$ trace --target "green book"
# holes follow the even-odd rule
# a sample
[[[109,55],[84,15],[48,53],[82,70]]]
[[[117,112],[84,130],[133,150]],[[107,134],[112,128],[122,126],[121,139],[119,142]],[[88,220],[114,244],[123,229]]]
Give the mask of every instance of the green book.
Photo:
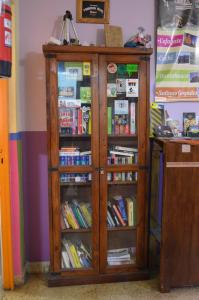
[[[109,107],[107,108],[108,112],[108,134],[112,134],[112,107]]]

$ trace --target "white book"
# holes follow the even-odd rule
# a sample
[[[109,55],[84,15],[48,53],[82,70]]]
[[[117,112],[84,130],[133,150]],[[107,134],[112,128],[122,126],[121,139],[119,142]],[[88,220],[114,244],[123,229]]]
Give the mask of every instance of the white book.
[[[126,156],[133,157],[134,155],[134,153],[124,152],[116,151],[112,150],[111,149],[110,154],[120,155],[122,156]]]
[[[62,257],[65,269],[66,268],[70,268],[70,259],[69,258],[66,250],[62,250]]]
[[[118,150],[130,152],[138,152],[138,149],[136,148],[127,147],[119,146],[115,146],[115,150]]]
[[[130,104],[130,134],[136,134],[136,121],[135,117],[136,119],[135,112],[135,104],[136,103],[132,102]]]

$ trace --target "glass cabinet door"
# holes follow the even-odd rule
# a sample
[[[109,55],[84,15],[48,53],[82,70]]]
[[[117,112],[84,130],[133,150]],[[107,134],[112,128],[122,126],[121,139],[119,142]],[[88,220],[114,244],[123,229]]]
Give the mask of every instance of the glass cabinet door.
[[[143,146],[146,135],[146,121],[142,110],[146,111],[146,103],[142,89],[146,83],[143,78],[143,66],[138,57],[134,59],[127,57],[106,56],[101,59],[101,65],[104,65],[104,75],[101,81],[101,88],[105,87],[103,96],[104,104],[102,107],[101,118],[103,125],[101,125],[100,148],[101,153],[100,158],[101,173],[100,178],[102,183],[101,192],[103,223],[101,234],[104,238],[104,243],[101,239],[101,247],[102,257],[101,269],[106,272],[112,272],[112,268],[132,269],[139,265],[142,248],[140,241],[146,237],[142,236],[143,230],[140,220],[144,220],[141,210],[143,207],[144,192],[139,188],[144,185],[142,172],[140,172],[140,165],[144,163],[146,159]],[[105,118],[103,121],[103,114]]]
[[[96,171],[99,163],[97,134],[98,136],[98,124],[93,121],[98,119],[98,98],[96,90],[96,77],[97,69],[96,56],[82,55],[77,59],[75,55],[71,55],[62,60],[58,60],[56,66],[57,66],[56,91],[57,96],[54,104],[56,108],[55,121],[57,125],[53,130],[52,138],[55,135],[55,139],[50,142],[57,144],[52,155],[52,163],[57,160],[58,168],[58,185],[57,194],[52,201],[57,201],[57,205],[53,217],[59,225],[56,235],[56,240],[54,247],[59,249],[59,256],[55,259],[61,271],[66,271],[70,272],[78,271],[91,272],[97,269],[98,261],[98,253],[97,249],[98,237],[98,212],[96,208],[98,207],[98,193],[97,191],[99,183],[98,174]]]

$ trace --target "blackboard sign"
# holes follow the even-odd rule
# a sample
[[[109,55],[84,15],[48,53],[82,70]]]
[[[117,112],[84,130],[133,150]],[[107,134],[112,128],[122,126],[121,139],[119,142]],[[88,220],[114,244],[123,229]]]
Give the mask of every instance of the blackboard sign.
[[[104,2],[92,1],[83,1],[82,6],[82,17],[85,18],[97,18],[99,19],[104,18],[105,13],[104,8],[105,10],[105,4]]]
[[[77,0],[77,22],[92,23],[109,23],[109,0],[95,0],[97,1],[89,0]]]

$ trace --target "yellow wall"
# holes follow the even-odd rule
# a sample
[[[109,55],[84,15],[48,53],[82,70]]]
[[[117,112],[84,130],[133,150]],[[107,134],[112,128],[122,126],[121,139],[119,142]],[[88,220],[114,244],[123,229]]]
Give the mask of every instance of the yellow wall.
[[[16,24],[15,12],[16,6],[13,0],[12,5],[12,76],[10,80],[9,78],[9,132],[12,133],[16,133],[17,131],[17,87],[18,85],[16,59],[17,51],[17,47]]]
[[[1,249],[2,273],[3,287],[6,289],[12,289],[14,286],[13,263],[12,243],[11,228],[11,214],[10,191],[10,176],[9,153],[8,126],[8,79],[0,79],[0,207],[1,229],[1,241],[2,251]]]

